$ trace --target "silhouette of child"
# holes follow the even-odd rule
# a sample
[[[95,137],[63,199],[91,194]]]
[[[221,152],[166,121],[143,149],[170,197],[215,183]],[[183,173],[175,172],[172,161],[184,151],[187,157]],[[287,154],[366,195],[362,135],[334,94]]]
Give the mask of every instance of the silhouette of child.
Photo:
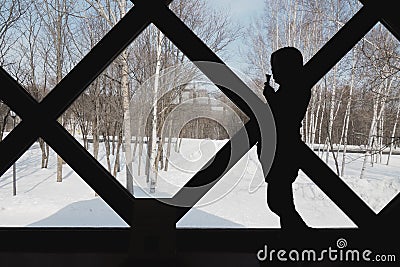
[[[293,47],[284,47],[274,52],[271,57],[272,74],[276,83],[280,85],[276,92],[269,84],[269,79],[268,74],[263,93],[272,111],[274,118],[276,127],[277,139],[275,156],[270,170],[265,179],[268,184],[267,189],[267,202],[270,209],[280,217],[281,228],[285,229],[302,228],[308,228],[295,208],[293,194],[292,184],[298,176],[299,166],[299,160],[296,154],[297,146],[301,140],[300,128],[311,96],[311,88],[306,88],[302,83],[303,58],[301,52],[297,49]],[[259,158],[261,150],[261,143],[259,141],[257,150]]]

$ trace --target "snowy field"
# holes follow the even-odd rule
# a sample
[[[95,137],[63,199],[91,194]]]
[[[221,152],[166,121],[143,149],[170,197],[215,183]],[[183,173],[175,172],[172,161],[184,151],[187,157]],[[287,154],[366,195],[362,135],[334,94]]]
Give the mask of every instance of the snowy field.
[[[72,227],[79,226],[102,227],[127,227],[126,223],[99,197],[85,183],[68,165],[64,165],[63,174],[64,178],[62,183],[56,183],[56,161],[54,153],[50,157],[48,169],[40,169],[41,151],[37,142],[17,161],[17,196],[12,196],[12,169],[8,170],[0,179],[0,226],[56,227],[63,226]],[[253,148],[222,179],[200,202],[177,223],[177,227],[226,228],[250,228],[279,227],[278,218],[268,208],[265,202],[265,189],[255,148]],[[400,190],[400,156],[393,155],[389,166],[382,164],[368,165],[365,179],[359,179],[362,161],[362,154],[352,153],[346,157],[347,166],[344,180],[375,212],[379,212]],[[180,153],[172,152],[170,159],[171,164],[168,172],[160,171],[157,190],[155,196],[167,197],[173,195],[226,141],[196,140],[184,139]],[[295,201],[297,208],[307,224],[313,227],[355,227],[354,223],[304,175],[302,171],[293,186],[295,194]],[[144,176],[136,176],[135,197],[150,197]],[[100,161],[105,167],[104,144],[100,143]],[[124,185],[125,172],[119,172],[116,178]],[[328,164],[333,168],[334,161],[331,157]],[[383,155],[382,162],[386,163],[387,155]],[[134,164],[134,170],[137,169],[137,159]]]

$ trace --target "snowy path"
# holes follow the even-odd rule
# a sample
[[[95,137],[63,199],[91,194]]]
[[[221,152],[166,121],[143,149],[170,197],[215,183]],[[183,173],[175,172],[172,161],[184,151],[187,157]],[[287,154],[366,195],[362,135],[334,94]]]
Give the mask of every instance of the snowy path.
[[[127,225],[108,206],[100,197],[95,197],[94,192],[69,166],[64,165],[64,181],[56,184],[55,155],[51,155],[49,169],[40,169],[40,148],[36,142],[17,162],[17,196],[12,197],[12,170],[8,170],[0,179],[0,226],[29,226],[33,227],[58,226],[126,227]],[[178,222],[177,227],[243,228],[278,227],[278,218],[267,207],[265,201],[265,188],[254,147],[248,154],[248,158],[244,158],[233,168],[222,179],[200,202]],[[358,179],[362,160],[359,154],[349,154],[348,165],[344,180],[376,213],[400,191],[400,156],[392,156],[391,166],[376,163],[374,167],[368,166],[366,178],[362,180]],[[301,173],[294,185],[296,206],[307,223],[314,227],[356,227],[303,173]],[[175,155],[175,166],[167,172],[161,172],[157,195],[161,196],[172,195],[187,181],[218,148],[222,146],[224,141],[218,141],[184,140],[181,155]],[[183,160],[187,166],[188,158],[192,163],[183,173],[179,168],[179,161]],[[135,197],[148,197],[147,189],[142,191],[136,186]],[[124,185],[124,172],[118,173],[118,179]],[[103,156],[102,164],[106,164]],[[334,163],[330,158],[330,166]]]

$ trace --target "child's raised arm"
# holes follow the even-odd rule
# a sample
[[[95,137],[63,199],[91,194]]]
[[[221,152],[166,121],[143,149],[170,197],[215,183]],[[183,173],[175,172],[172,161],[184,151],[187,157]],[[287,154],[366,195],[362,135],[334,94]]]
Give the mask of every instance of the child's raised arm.
[[[266,74],[266,82],[264,83],[264,87],[263,94],[269,104],[271,105],[271,104],[274,100],[275,95],[275,91],[269,84],[271,76],[272,75]]]

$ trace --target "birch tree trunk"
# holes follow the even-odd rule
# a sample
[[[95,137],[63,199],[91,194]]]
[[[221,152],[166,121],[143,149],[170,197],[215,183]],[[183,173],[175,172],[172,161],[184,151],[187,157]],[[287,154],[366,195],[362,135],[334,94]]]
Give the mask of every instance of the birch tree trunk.
[[[310,90],[312,90],[311,96],[309,114],[310,112],[309,119],[309,124],[307,125],[306,126],[308,130],[307,131],[306,142],[313,150],[312,139],[312,134],[314,125],[315,113],[315,108],[317,100],[315,94],[315,87],[314,87]]]
[[[368,137],[365,154],[364,157],[361,171],[360,175],[360,179],[362,179],[364,176],[367,162],[368,158],[370,155],[370,150],[372,146],[373,142],[373,134],[376,126],[375,126],[377,118],[378,100],[378,98],[376,98],[373,104],[373,112],[372,119],[369,132]]]
[[[317,109],[316,109],[314,118],[313,122],[313,126],[311,136],[311,145],[314,150],[315,138],[316,140],[316,134],[318,123],[320,111],[322,99],[322,90],[319,90],[317,105]],[[319,144],[318,142],[318,146],[319,148]],[[318,90],[318,87],[317,88]]]
[[[154,79],[153,102],[152,118],[151,145],[150,164],[153,164],[154,175],[150,175],[150,193],[154,193],[155,191],[157,181],[158,169],[158,164],[156,163],[157,153],[157,118],[158,112],[157,105],[159,85],[159,79],[161,67],[161,63],[162,41],[163,37],[161,31],[157,30],[157,37],[156,66]],[[151,172],[148,173],[151,174]],[[161,143],[161,138],[160,141]]]
[[[372,152],[371,150],[373,145],[374,139],[374,134],[376,131],[377,123],[380,119],[383,113],[385,105],[383,104],[381,106],[379,112],[378,111],[378,107],[379,103],[383,103],[384,103],[386,99],[386,95],[390,88],[393,80],[393,78],[389,81],[387,78],[383,84],[382,82],[383,86],[379,86],[379,89],[377,93],[378,97],[375,99],[373,107],[373,113],[372,120],[368,136],[368,140],[361,171],[360,175],[360,179],[361,179],[365,176],[365,172],[367,160],[369,156],[372,156]]]
[[[99,147],[99,134],[100,136],[99,129],[100,125],[99,124],[100,106],[100,102],[99,97],[97,93],[98,88],[96,84],[95,101],[95,112],[94,117],[92,134],[93,136],[93,155],[96,160],[98,159]]]
[[[116,147],[115,164],[114,162],[113,174],[116,178],[117,176],[117,174],[120,170],[120,153],[122,142],[122,131],[119,131],[118,135],[118,139]]]
[[[47,147],[48,147],[42,138],[39,138],[38,140],[40,148],[42,153],[41,162],[41,168],[47,168],[48,166],[48,151]]]
[[[392,152],[394,144],[393,145],[395,138],[396,130],[398,122],[400,111],[400,100],[397,107],[395,119],[393,127],[391,134],[391,138],[389,151],[387,159],[386,165],[389,165],[391,154],[392,156]]]
[[[110,153],[111,155],[110,148],[110,141],[108,135],[108,131],[104,131],[106,132],[103,132],[104,146],[105,146],[106,156],[107,168],[110,173],[111,173],[111,168]]]
[[[379,122],[378,140],[377,145],[378,147],[377,162],[376,162],[377,164],[379,159],[379,163],[382,163],[382,159],[383,145],[384,125],[385,112],[385,108]],[[385,105],[385,103],[382,104]]]
[[[57,9],[56,30],[56,82],[58,83],[61,81],[62,77],[63,52],[63,43],[62,34],[63,28],[62,30],[63,25],[62,24],[63,16],[63,11],[60,3],[57,1],[56,7]],[[62,182],[62,168],[63,162],[62,158],[58,155],[57,156],[57,182]],[[59,124],[63,124],[63,120],[62,115],[58,120]]]
[[[322,159],[323,152],[323,148],[321,156],[320,155],[320,148],[322,144],[321,145],[322,138],[322,134],[321,136],[322,130],[322,126],[324,119],[324,117],[326,109],[326,97],[324,97],[324,101],[322,107],[321,116],[319,125],[318,134],[318,157],[319,155]],[[326,91],[326,88],[325,89]]]
[[[139,177],[141,174],[141,167],[142,159],[143,149],[143,145],[144,139],[142,135],[140,136],[139,137],[139,145],[138,162],[138,168],[137,166],[138,170],[137,171]]]
[[[172,121],[170,121],[168,128],[168,135],[167,152],[165,162],[165,166],[164,171],[168,171],[169,159],[171,151],[172,139]]]
[[[123,131],[124,133],[125,147],[126,169],[126,187],[129,192],[133,194],[134,193],[133,184],[133,178],[132,174],[133,170],[132,158],[131,139],[131,128],[130,105],[130,97],[129,86],[128,81],[129,83],[128,68],[128,56],[125,50],[121,55],[121,89],[123,102],[124,118],[124,127]]]
[[[345,167],[346,165],[346,159],[347,145],[348,131],[350,118],[352,99],[353,92],[355,73],[355,63],[356,61],[354,56],[354,52],[353,51],[352,70],[351,79],[349,91],[349,97],[346,108],[344,121],[343,140],[343,149],[342,156],[341,171],[340,176],[344,176]]]
[[[329,117],[327,133],[327,141],[329,145],[328,145],[326,157],[326,162],[328,165],[329,161],[329,147],[331,147],[332,151],[333,154],[334,152],[332,148],[333,148],[332,131],[333,129],[335,104],[336,100],[336,77],[337,67],[335,66],[333,70],[333,82],[331,96],[330,104]]]

